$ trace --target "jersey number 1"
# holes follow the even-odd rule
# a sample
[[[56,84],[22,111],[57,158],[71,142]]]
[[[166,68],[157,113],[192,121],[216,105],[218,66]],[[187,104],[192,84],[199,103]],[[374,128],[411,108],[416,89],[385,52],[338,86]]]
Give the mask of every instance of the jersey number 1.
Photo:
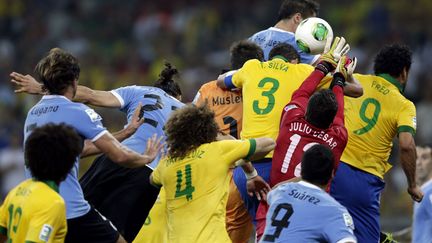
[[[287,173],[291,160],[296,148],[299,143],[301,139],[301,136],[297,134],[293,134],[290,138],[291,143],[287,150],[281,169],[281,172],[285,174],[286,173]],[[307,151],[309,148],[318,143],[314,142],[306,144],[303,148],[303,152]],[[297,177],[301,175],[295,175]]]
[[[194,186],[192,186],[192,170],[190,164],[185,165],[185,171],[184,175],[185,179],[185,188],[181,190],[183,179],[183,174],[182,170],[177,170],[177,181],[175,194],[175,198],[186,196],[187,201],[193,200],[192,199],[192,194],[195,190]]]
[[[20,222],[22,214],[22,210],[21,207],[17,207],[14,211],[14,206],[15,205],[11,204],[8,209],[9,213],[9,217],[8,232],[9,241],[7,242],[12,242],[11,237],[11,230],[15,233],[17,232]]]

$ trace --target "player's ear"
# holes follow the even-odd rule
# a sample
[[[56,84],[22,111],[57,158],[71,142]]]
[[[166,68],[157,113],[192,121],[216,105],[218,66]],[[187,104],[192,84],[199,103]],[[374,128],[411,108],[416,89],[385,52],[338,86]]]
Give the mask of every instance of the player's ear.
[[[300,23],[303,19],[302,15],[300,14],[302,13],[295,13],[292,19],[293,19],[293,20],[296,25],[300,24]]]
[[[402,72],[401,77],[403,81],[403,84],[406,84],[408,80],[408,71],[406,67],[405,67]]]

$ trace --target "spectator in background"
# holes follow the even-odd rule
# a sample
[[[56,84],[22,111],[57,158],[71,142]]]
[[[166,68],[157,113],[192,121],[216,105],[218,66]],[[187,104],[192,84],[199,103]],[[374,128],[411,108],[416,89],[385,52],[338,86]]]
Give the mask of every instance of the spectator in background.
[[[23,151],[19,137],[16,133],[10,136],[10,146],[0,151],[0,202],[8,192],[22,181],[25,180],[24,172],[24,160]]]
[[[414,214],[412,234],[413,240],[412,242],[432,242],[432,151],[430,147],[417,147],[417,184],[422,185],[422,189],[424,192],[424,199],[420,202],[415,202],[414,207]]]
[[[432,119],[432,91],[431,93],[432,85],[432,78],[427,75],[422,75],[420,81],[425,82],[420,86],[423,86],[422,91],[423,89],[423,97],[422,101],[417,104],[418,133],[416,133],[419,144],[426,144],[430,146],[432,145],[432,127],[430,123]]]

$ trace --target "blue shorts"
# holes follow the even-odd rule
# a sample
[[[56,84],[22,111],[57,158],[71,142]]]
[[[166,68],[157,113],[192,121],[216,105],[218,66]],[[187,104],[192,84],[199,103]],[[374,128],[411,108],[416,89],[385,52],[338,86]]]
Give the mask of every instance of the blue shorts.
[[[385,183],[381,178],[351,166],[341,161],[335,176],[332,181],[330,189],[330,194],[340,203],[347,208],[353,219],[355,228],[354,232],[359,243],[366,242],[380,242],[380,224],[379,220],[380,212],[380,195],[382,190],[384,189]]]
[[[252,197],[248,195],[246,185],[247,180],[241,167],[238,167],[234,170],[233,175],[234,181],[249,213],[255,224],[255,218],[256,212],[258,208],[259,202],[255,195]],[[260,176],[269,184],[271,169],[271,158],[266,158],[252,163],[257,171],[259,176]]]

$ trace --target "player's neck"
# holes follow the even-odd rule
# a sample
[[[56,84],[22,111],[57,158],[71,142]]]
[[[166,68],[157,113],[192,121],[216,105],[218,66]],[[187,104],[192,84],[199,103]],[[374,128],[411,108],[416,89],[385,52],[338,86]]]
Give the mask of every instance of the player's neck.
[[[69,87],[63,95],[64,96],[68,99],[71,100],[73,100],[74,95],[75,97],[75,92],[73,87]]]
[[[282,30],[294,33],[297,27],[297,26],[293,21],[289,20],[280,20],[274,27]]]

